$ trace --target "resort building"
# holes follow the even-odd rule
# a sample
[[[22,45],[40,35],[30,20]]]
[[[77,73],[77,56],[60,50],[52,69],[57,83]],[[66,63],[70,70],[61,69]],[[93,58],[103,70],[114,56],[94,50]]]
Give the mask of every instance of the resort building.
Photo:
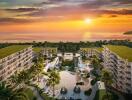
[[[38,57],[40,52],[42,51],[42,47],[33,47],[33,58],[34,60]]]
[[[102,53],[102,48],[80,48],[79,52],[82,56],[86,56],[88,58],[93,57],[95,55],[99,58],[103,57],[102,56],[102,55],[101,51]]]
[[[131,48],[124,46],[117,46],[109,45],[105,45],[104,48],[103,53],[102,51],[103,57],[103,66],[111,71],[113,75],[114,82],[112,86],[119,91],[126,93],[132,93],[132,48]]]
[[[46,64],[46,65],[44,69],[45,72],[49,71],[48,70],[48,69],[59,68],[59,57],[57,57],[51,62]]]
[[[57,53],[57,57],[62,57],[64,55],[61,53]]]
[[[12,75],[16,72],[17,72],[30,68],[32,64],[32,46],[26,45],[12,45],[14,46],[10,46],[0,49],[0,81],[4,81],[6,80]]]
[[[48,58],[55,56],[53,55],[57,55],[57,48],[52,48],[48,47],[50,48],[42,48],[41,53],[45,56],[50,57]]]
[[[63,56],[64,60],[73,60],[74,56],[73,53],[64,53],[64,58]]]

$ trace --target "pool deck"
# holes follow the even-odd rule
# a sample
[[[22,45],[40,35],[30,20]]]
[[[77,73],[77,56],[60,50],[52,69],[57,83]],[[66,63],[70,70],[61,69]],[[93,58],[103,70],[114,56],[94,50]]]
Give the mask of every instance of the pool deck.
[[[73,90],[76,85],[77,81],[77,77],[76,73],[74,74],[68,71],[61,71],[60,74],[61,78],[60,83],[59,85],[56,85],[55,89],[56,87],[56,91],[57,90],[63,87],[65,87],[68,91],[66,95],[60,95],[62,94],[58,95],[58,98],[64,97],[63,96],[68,98],[71,97],[75,99],[81,98],[83,100],[87,100],[88,97],[84,95],[84,91],[90,88],[91,86],[89,81],[83,83],[86,85],[78,86],[81,88],[81,92],[78,94],[74,93]]]

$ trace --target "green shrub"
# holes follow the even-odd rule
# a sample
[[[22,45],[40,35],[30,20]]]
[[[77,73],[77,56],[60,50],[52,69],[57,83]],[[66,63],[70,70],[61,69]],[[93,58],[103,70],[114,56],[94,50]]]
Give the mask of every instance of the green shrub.
[[[94,100],[118,100],[119,98],[117,94],[116,96],[116,94],[112,92],[108,92],[108,90],[106,93],[106,90],[98,90],[96,93]],[[108,93],[108,94],[107,95],[107,93]]]
[[[91,85],[94,85],[97,81],[98,80],[94,79],[91,81]]]
[[[113,100],[112,97],[113,96],[109,94],[107,95],[106,93],[104,96],[103,94],[102,100]]]
[[[86,96],[90,96],[92,92],[92,91],[91,87],[89,90],[84,91],[84,93]]]
[[[70,71],[74,71],[75,65],[74,66],[74,61],[73,60],[71,61],[67,60],[63,61],[65,60],[62,61],[62,66],[68,66],[68,70]]]
[[[34,97],[33,100],[37,100],[37,97]]]

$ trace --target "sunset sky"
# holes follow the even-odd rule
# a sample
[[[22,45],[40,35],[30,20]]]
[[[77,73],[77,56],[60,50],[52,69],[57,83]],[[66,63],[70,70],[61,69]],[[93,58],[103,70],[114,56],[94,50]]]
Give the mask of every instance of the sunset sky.
[[[36,40],[57,41],[80,41],[110,39],[132,39],[132,35],[123,35],[124,32],[131,31],[132,29],[132,0],[0,0],[0,40]]]

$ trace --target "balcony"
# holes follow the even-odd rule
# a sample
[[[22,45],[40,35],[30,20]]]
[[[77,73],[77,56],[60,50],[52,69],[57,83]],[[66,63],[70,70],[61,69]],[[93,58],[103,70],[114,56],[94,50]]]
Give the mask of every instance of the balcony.
[[[131,84],[130,83],[126,83],[126,86],[131,87]]]
[[[127,80],[131,80],[131,75],[130,77],[126,77]]]
[[[130,73],[131,69],[130,71],[126,71],[126,75],[127,74],[131,75],[131,71]]]

